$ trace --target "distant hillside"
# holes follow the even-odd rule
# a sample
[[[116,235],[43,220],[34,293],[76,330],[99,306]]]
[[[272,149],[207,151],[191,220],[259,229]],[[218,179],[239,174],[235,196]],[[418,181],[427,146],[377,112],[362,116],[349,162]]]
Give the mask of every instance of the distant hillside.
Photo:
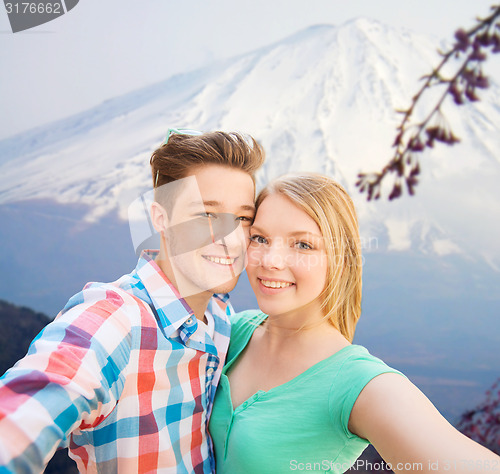
[[[16,306],[0,299],[0,374],[3,375],[7,369],[14,365],[20,358],[24,357],[30,344],[33,339],[50,320],[45,314],[36,312],[28,308]],[[59,450],[54,456],[48,465],[45,471],[46,474],[78,474],[75,463],[67,456],[67,450]]]
[[[35,312],[29,308],[16,306],[0,299],[0,326],[2,329],[0,332],[0,376],[26,353],[30,343],[33,339],[50,320],[49,317],[41,313]]]

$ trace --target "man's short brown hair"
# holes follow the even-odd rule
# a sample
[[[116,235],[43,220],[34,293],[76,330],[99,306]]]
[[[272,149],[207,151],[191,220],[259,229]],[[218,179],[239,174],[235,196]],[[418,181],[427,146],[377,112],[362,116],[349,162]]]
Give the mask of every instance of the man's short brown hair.
[[[152,171],[153,186],[156,188],[187,176],[192,168],[209,164],[228,166],[245,171],[254,178],[254,174],[264,162],[264,150],[253,137],[243,135],[234,132],[228,133],[220,131],[212,131],[200,135],[172,134],[166,143],[153,152],[150,162]]]

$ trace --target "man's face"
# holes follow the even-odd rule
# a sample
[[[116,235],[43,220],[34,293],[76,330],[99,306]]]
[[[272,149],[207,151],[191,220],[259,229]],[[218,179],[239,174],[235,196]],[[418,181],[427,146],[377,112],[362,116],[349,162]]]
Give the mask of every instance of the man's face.
[[[207,291],[214,293],[224,293],[232,290],[245,266],[249,228],[254,216],[254,184],[250,175],[238,169],[219,165],[203,165],[194,169],[183,181],[182,189],[176,196],[168,221],[168,226],[165,232],[165,241],[177,288],[183,297]]]

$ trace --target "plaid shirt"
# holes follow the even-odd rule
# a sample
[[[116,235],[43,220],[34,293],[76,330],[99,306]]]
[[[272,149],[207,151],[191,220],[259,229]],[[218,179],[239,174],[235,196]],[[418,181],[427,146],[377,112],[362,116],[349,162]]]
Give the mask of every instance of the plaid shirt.
[[[71,298],[63,310],[34,340],[26,357],[20,361],[0,379],[0,472],[41,472],[58,446],[69,446],[71,456],[82,472],[119,473],[205,473],[214,471],[213,453],[207,429],[207,422],[229,343],[230,327],[228,316],[232,310],[225,296],[211,298],[207,310],[214,317],[215,329],[213,340],[198,323],[192,311],[151,258],[152,254],[143,252],[134,271],[113,283],[90,283],[79,293]]]

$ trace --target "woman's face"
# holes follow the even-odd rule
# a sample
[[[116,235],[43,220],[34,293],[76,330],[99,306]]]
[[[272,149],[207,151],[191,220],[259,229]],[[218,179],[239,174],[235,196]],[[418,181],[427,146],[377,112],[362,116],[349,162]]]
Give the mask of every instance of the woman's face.
[[[319,296],[325,286],[327,271],[327,259],[322,234],[316,222],[290,200],[279,194],[271,194],[265,198],[259,207],[253,224],[250,231],[247,272],[250,283],[256,295],[260,309],[271,316],[293,312],[308,306],[308,310],[320,309]]]

